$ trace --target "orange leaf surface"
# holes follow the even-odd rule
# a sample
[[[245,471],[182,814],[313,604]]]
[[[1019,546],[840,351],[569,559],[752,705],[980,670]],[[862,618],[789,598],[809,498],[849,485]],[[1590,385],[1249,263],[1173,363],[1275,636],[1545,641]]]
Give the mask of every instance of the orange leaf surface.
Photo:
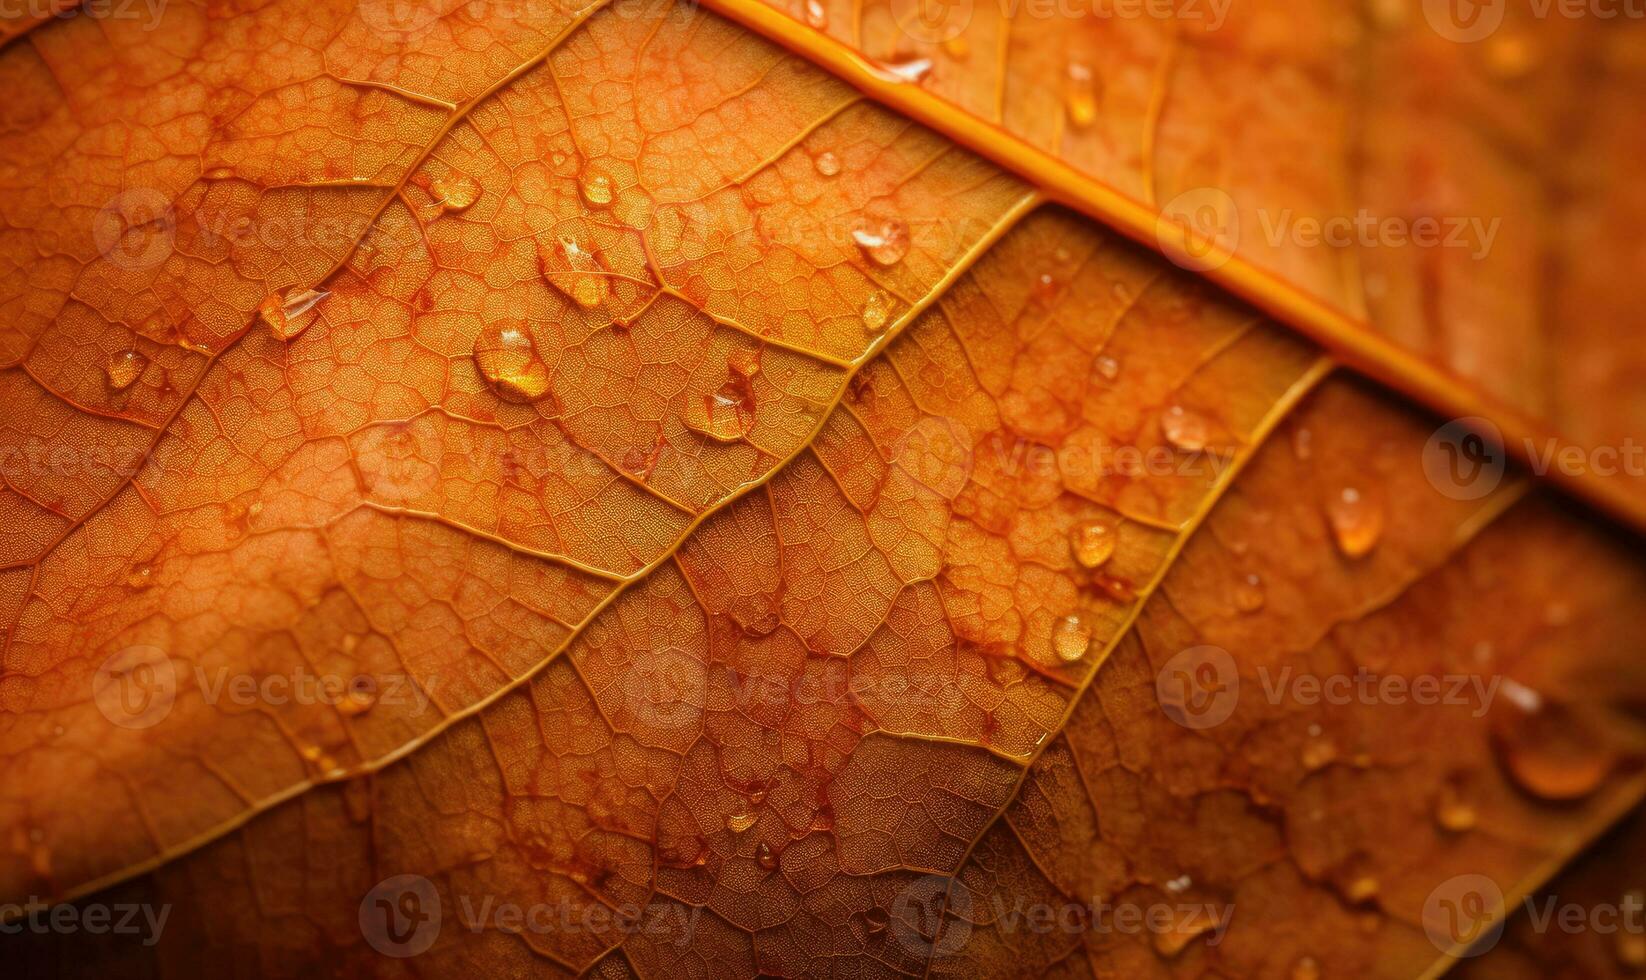
[[[1441,409],[1505,405],[1504,433],[1559,432],[1585,446],[1635,431],[1621,364],[1566,416],[1574,377],[1527,368],[1523,346],[1452,329],[1453,318],[1552,299],[1509,299],[1525,267],[1492,265],[1473,299],[1440,290],[1425,268],[1383,267],[1391,296],[1422,288],[1448,365],[1467,364],[1490,398],[1443,384],[1423,361],[1351,339],[1412,324],[1397,305],[1354,304],[1348,335],[1290,315],[1343,301],[1353,263],[1284,249],[1187,271],[1141,245],[1108,191],[1073,197],[1054,153],[1149,205],[1207,154],[1271,201],[1323,208],[1312,187],[1248,165],[1319,128],[1306,113],[1259,117],[1231,144],[1195,72],[1303,80],[1177,40],[1121,72],[1153,100],[1149,127],[1130,133],[1123,98],[1072,133],[1036,130],[1058,39],[991,45],[999,72],[877,84],[825,47],[789,52],[735,21],[770,27],[745,0],[716,0],[736,20],[683,7],[278,1],[250,9],[170,4],[150,22],[105,5],[0,35],[0,283],[0,734],[0,931],[31,971],[123,974],[460,972],[626,975],[1415,975],[1469,951],[1455,908],[1501,914],[1640,797],[1643,571],[1631,541],[1504,464],[1502,452],[1332,369],[1347,362]],[[1630,515],[1634,479],[1565,468],[1552,481]],[[877,16],[800,12],[871,53]],[[954,120],[991,106],[1007,131],[985,146]],[[1615,325],[1574,343],[1579,359],[1612,359]],[[1290,44],[1245,20],[1234,44]],[[135,911],[129,929],[90,928],[109,909]],[[1092,65],[1129,65],[1106,33]],[[1332,173],[1327,142],[1298,166]],[[1486,875],[1499,893],[1459,890],[1464,875]]]

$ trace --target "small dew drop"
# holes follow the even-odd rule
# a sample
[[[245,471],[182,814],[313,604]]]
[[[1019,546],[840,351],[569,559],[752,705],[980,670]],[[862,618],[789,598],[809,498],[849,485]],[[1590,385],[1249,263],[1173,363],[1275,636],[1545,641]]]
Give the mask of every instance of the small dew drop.
[[[1498,689],[1501,696],[1490,709],[1492,744],[1500,765],[1519,789],[1535,797],[1552,801],[1576,801],[1590,796],[1604,783],[1617,764],[1617,755],[1579,713],[1562,704],[1548,701],[1517,682],[1505,678]]]
[[[832,177],[837,175],[841,172],[842,166],[838,155],[831,151],[826,150],[819,153],[814,159],[814,167],[819,174],[826,177]]]
[[[956,61],[964,61],[968,59],[970,54],[970,45],[968,40],[960,33],[941,42],[942,49],[947,56]]]
[[[1181,406],[1171,406],[1163,415],[1161,421],[1162,434],[1171,445],[1180,450],[1187,452],[1196,452],[1205,448],[1209,439],[1209,424],[1203,416]]]
[[[1339,551],[1347,558],[1358,558],[1368,554],[1374,548],[1382,533],[1384,522],[1382,507],[1352,487],[1345,487],[1329,500],[1326,506],[1326,514]]]
[[[775,870],[779,864],[779,856],[769,844],[762,842],[756,848],[756,861],[763,870]]]
[[[1321,973],[1321,969],[1317,960],[1310,956],[1303,956],[1294,962],[1289,973],[1289,980],[1319,980]]]
[[[1306,770],[1313,772],[1323,768],[1335,760],[1337,756],[1336,746],[1328,739],[1315,737],[1306,742],[1301,754],[1301,761]]]
[[[1100,376],[1107,380],[1113,380],[1117,378],[1120,372],[1120,363],[1116,358],[1106,355],[1102,355],[1095,359],[1095,366]]]
[[[1181,894],[1189,889],[1193,884],[1191,876],[1187,874],[1183,874],[1164,883],[1164,889],[1169,893],[1175,895]]]
[[[1313,438],[1312,431],[1306,427],[1299,426],[1294,428],[1291,434],[1291,445],[1294,456],[1298,461],[1306,462],[1312,458],[1313,450]]]
[[[430,189],[435,200],[444,210],[459,212],[466,210],[478,201],[482,193],[481,184],[471,176],[458,172],[454,172],[446,177],[435,181]]]
[[[541,397],[549,390],[550,376],[547,367],[538,356],[527,328],[521,320],[487,324],[476,339],[473,349],[473,360],[481,375],[501,397],[513,401],[530,401]]]
[[[894,265],[905,257],[910,247],[909,233],[906,223],[896,219],[891,219],[881,223],[877,229],[858,228],[852,232],[853,240],[868,259],[876,265],[887,267]]]
[[[147,562],[140,562],[131,566],[127,573],[126,580],[128,586],[134,589],[146,589],[152,586],[154,577],[154,566]]]
[[[1531,35],[1517,32],[1498,32],[1486,41],[1483,52],[1487,71],[1498,80],[1513,81],[1524,78],[1537,68],[1541,57],[1536,41]]]
[[[737,367],[729,364],[727,379],[714,391],[703,395],[700,402],[700,414],[695,409],[688,413],[686,421],[689,427],[717,441],[734,442],[742,439],[753,427],[755,420],[755,397],[749,374],[740,373]]]
[[[121,391],[131,386],[141,375],[150,361],[145,355],[133,348],[112,353],[109,357],[106,369],[108,384],[114,391]]]
[[[1110,559],[1115,551],[1117,535],[1115,529],[1101,522],[1093,521],[1084,523],[1075,528],[1071,535],[1071,549],[1077,561],[1084,567],[1090,569],[1100,567]]]
[[[1473,828],[1477,821],[1477,813],[1475,807],[1467,797],[1462,786],[1454,779],[1444,783],[1436,802],[1434,817],[1437,824],[1445,830],[1453,832],[1462,832]]]
[[[825,30],[829,22],[827,9],[821,0],[806,0],[804,10],[805,21],[808,26],[818,30]]]
[[[608,292],[608,280],[594,254],[572,239],[560,239],[543,247],[540,253],[540,265],[546,280],[580,307],[590,309],[598,306],[606,299]]]
[[[1065,84],[1065,106],[1071,125],[1078,129],[1089,128],[1097,119],[1098,103],[1097,81],[1090,66],[1081,62],[1072,62],[1067,66]]]
[[[1261,577],[1255,573],[1249,573],[1243,577],[1241,581],[1235,588],[1233,595],[1236,608],[1242,613],[1252,613],[1262,609],[1266,602],[1266,594]]]
[[[277,340],[288,341],[298,336],[310,326],[316,317],[310,315],[318,303],[329,295],[327,291],[312,289],[295,289],[280,293],[270,293],[258,307],[258,316]]]
[[[1058,622],[1053,631],[1053,647],[1056,654],[1063,662],[1070,663],[1077,661],[1086,655],[1091,641],[1091,629],[1079,615],[1069,615]]]
[[[580,184],[580,191],[585,202],[592,207],[602,208],[610,205],[613,199],[613,185],[610,177],[605,174],[597,172],[591,172],[584,175]]]
[[[883,290],[874,290],[865,302],[862,315],[865,328],[872,334],[882,330],[890,318],[892,307],[892,300]]]
[[[905,60],[888,63],[883,66],[884,72],[891,80],[908,83],[919,83],[931,74],[933,64],[930,58],[913,58]]]
[[[864,912],[864,920],[867,931],[871,934],[879,934],[885,932],[889,925],[890,916],[887,910],[878,906],[872,906]]]
[[[731,815],[727,817],[726,827],[734,833],[741,833],[753,826],[757,819],[757,815],[752,812]]]

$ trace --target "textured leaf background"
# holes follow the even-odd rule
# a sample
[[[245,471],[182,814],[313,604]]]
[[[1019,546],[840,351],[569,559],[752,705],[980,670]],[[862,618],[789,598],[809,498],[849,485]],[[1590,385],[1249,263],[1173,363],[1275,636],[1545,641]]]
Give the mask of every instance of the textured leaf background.
[[[1639,892],[1639,830],[1626,822],[1563,876],[1552,877],[1640,800],[1646,579],[1634,533],[1646,504],[1641,471],[1597,464],[1646,432],[1638,306],[1643,27],[1635,18],[1551,17],[1510,2],[1488,38],[1448,38],[1432,3],[1178,2],[1163,16],[976,3],[558,5],[544,0],[173,3],[6,9],[0,73],[0,944],[27,975],[1280,976],[1544,975],[1621,973],[1646,964],[1646,932],[1530,925],[1540,895],[1593,912]],[[1364,211],[1384,216],[1499,219],[1493,248],[1315,247],[1263,234],[1278,217]],[[1401,684],[1312,700],[1290,678]],[[1448,480],[1449,453],[1490,457],[1485,481]],[[1475,443],[1459,416],[1488,417],[1506,444]]]

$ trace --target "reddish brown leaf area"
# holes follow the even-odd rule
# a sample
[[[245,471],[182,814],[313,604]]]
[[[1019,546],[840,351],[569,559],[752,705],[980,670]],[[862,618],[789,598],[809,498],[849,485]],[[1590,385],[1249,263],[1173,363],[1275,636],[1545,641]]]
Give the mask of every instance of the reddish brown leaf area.
[[[172,4],[152,27],[103,9],[21,35],[0,53],[0,477],[0,932],[29,972],[97,975],[1100,976],[1408,976],[1463,949],[1456,876],[1487,875],[1509,906],[1638,797],[1646,578],[1633,541],[1516,475],[1466,494],[1436,476],[1433,421],[1346,377],[1318,347],[978,156],[729,21],[691,9],[275,1],[249,9]],[[1153,68],[1152,176],[1206,157],[1215,129]],[[1631,403],[1596,383],[1594,412],[1628,421]],[[1479,366],[1524,395],[1519,362]],[[132,928],[97,932],[89,917],[112,907]],[[1425,282],[1423,270],[1387,268],[1388,283]],[[1257,151],[1223,143],[1221,168]]]
[[[914,0],[770,0],[772,5],[882,64],[923,66],[922,88],[1105,183],[1171,221],[1186,220],[1289,285],[1305,291],[1588,447],[1614,447],[1646,435],[1646,410],[1637,394],[1644,365],[1633,339],[1642,325],[1634,285],[1643,262],[1636,230],[1646,214],[1646,198],[1631,175],[1646,127],[1646,23],[1604,5],[1551,6],[1519,0],[1477,5],[1419,0],[1236,0],[921,3]],[[1433,220],[1448,231],[1420,248],[1395,238]],[[1335,219],[1341,238],[1334,246],[1317,233]]]

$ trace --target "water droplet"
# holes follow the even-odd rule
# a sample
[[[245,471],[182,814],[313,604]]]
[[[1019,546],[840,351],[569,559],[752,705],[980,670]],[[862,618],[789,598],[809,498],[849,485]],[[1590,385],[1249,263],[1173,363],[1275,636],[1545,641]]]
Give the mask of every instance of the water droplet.
[[[1054,650],[1059,658],[1066,663],[1077,661],[1086,655],[1091,641],[1091,629],[1079,615],[1069,615],[1060,620],[1054,628],[1052,640]]]
[[[1107,380],[1113,380],[1117,378],[1121,367],[1120,362],[1112,356],[1102,355],[1095,359],[1095,366],[1100,376]]]
[[[888,219],[873,229],[860,228],[852,232],[852,238],[866,257],[875,264],[884,267],[894,265],[905,257],[910,247],[908,228],[904,222],[896,219]]]
[[[1306,462],[1312,458],[1313,447],[1312,438],[1312,431],[1306,427],[1299,426],[1294,428],[1291,434],[1291,445],[1294,456],[1297,460]]]
[[[927,58],[912,58],[886,64],[882,66],[885,75],[892,81],[911,83],[919,83],[931,73],[933,66],[931,59]]]
[[[1321,973],[1320,965],[1313,957],[1305,955],[1294,962],[1289,973],[1290,980],[1319,980]]]
[[[814,159],[814,167],[819,174],[826,177],[833,177],[840,173],[842,166],[840,159],[834,152],[825,150],[819,153]]]
[[[883,290],[876,290],[869,295],[865,303],[862,314],[865,327],[871,334],[878,333],[886,324],[890,318],[892,307],[892,300]]]
[[[1382,508],[1352,487],[1346,487],[1331,499],[1326,506],[1327,517],[1340,553],[1349,558],[1359,558],[1370,552],[1380,538],[1384,521]]]
[[[1438,825],[1447,831],[1460,832],[1471,829],[1477,821],[1476,809],[1467,797],[1463,788],[1458,779],[1452,778],[1443,783],[1435,807],[1435,819]]]
[[[572,239],[560,239],[543,247],[540,252],[540,265],[546,280],[580,307],[590,309],[600,305],[606,298],[608,291],[607,277],[593,253]]]
[[[1483,52],[1488,72],[1499,80],[1512,81],[1525,77],[1538,67],[1542,56],[1532,35],[1518,32],[1500,31],[1486,41]]]
[[[866,929],[871,934],[881,934],[889,927],[890,916],[887,910],[878,906],[872,906],[863,913]]]
[[[368,675],[358,675],[351,680],[344,697],[339,702],[339,711],[345,715],[352,716],[362,714],[369,710],[376,704],[378,697],[378,686],[375,679]]]
[[[1080,62],[1072,62],[1067,66],[1065,84],[1065,107],[1071,124],[1077,129],[1083,129],[1092,125],[1097,118],[1098,102],[1097,82],[1090,66]]]
[[[755,398],[749,374],[740,373],[736,366],[729,364],[727,379],[714,391],[703,395],[700,402],[700,413],[695,406],[687,415],[686,422],[690,428],[717,441],[728,442],[738,441],[748,434],[755,422]]]
[[[1211,917],[1200,914],[1190,914],[1177,915],[1171,927],[1155,933],[1153,943],[1156,950],[1160,955],[1169,959],[1178,956],[1190,943],[1213,927]]]
[[[818,30],[825,30],[828,25],[828,12],[821,0],[806,0],[804,10],[805,21],[808,26]]]
[[[1115,529],[1101,522],[1093,521],[1078,525],[1071,534],[1071,548],[1076,559],[1084,567],[1090,569],[1100,567],[1108,561],[1115,551],[1117,536]]]
[[[731,815],[727,817],[726,827],[734,833],[741,833],[752,827],[757,820],[757,815],[752,812]]]
[[[133,348],[112,353],[109,357],[106,367],[106,373],[109,386],[116,391],[121,391],[131,386],[141,375],[150,361],[145,355]]]
[[[1637,970],[1646,966],[1646,934],[1632,928],[1620,928],[1617,933],[1615,954],[1620,964],[1632,970]],[[1642,895],[1638,892],[1632,892],[1625,895],[1622,905],[1623,909],[1640,909],[1642,902]]]
[[[140,562],[131,566],[127,572],[126,581],[129,587],[136,589],[145,589],[153,585],[154,573],[154,566],[147,562]]]
[[[1181,894],[1186,891],[1192,886],[1192,878],[1188,873],[1166,881],[1163,887],[1169,893],[1175,895]]]
[[[761,841],[756,850],[756,859],[759,866],[766,870],[775,870],[779,864],[779,855],[766,843]]]
[[[1204,449],[1209,439],[1209,423],[1198,413],[1180,406],[1172,406],[1166,410],[1161,419],[1161,427],[1162,433],[1168,442],[1177,449],[1187,452],[1196,452]]]
[[[1035,304],[1043,308],[1052,307],[1062,290],[1062,283],[1051,272],[1043,272],[1035,278],[1032,288],[1032,299]]]
[[[584,174],[580,187],[580,191],[585,202],[592,207],[602,208],[611,204],[613,197],[613,185],[610,177],[603,173],[592,171]]]
[[[270,293],[258,307],[258,315],[276,339],[287,341],[296,337],[307,329],[316,318],[312,313],[315,306],[329,295],[328,291],[312,289],[294,289],[281,293]]]
[[[513,401],[530,401],[541,397],[548,391],[550,379],[547,367],[538,356],[527,327],[521,320],[488,323],[482,329],[473,346],[473,360],[481,376],[505,399]]]
[[[1591,795],[1603,784],[1617,763],[1617,757],[1583,716],[1565,705],[1548,701],[1519,683],[1505,678],[1498,689],[1501,696],[1493,705],[1490,713],[1492,742],[1500,765],[1519,788],[1537,798],[1554,801],[1574,801]]]
[[[444,210],[460,212],[467,209],[477,202],[482,193],[481,185],[471,176],[458,172],[454,172],[446,177],[435,181],[430,189],[435,200]]]
[[[969,41],[961,33],[942,41],[941,45],[943,52],[955,61],[964,61],[969,58],[970,50]]]
[[[1301,756],[1301,761],[1306,770],[1313,772],[1325,767],[1337,758],[1336,746],[1328,739],[1322,738],[1312,738],[1305,743]]]
[[[1242,613],[1252,613],[1262,609],[1266,602],[1266,594],[1261,577],[1255,573],[1248,573],[1234,589],[1233,597],[1236,608]]]

